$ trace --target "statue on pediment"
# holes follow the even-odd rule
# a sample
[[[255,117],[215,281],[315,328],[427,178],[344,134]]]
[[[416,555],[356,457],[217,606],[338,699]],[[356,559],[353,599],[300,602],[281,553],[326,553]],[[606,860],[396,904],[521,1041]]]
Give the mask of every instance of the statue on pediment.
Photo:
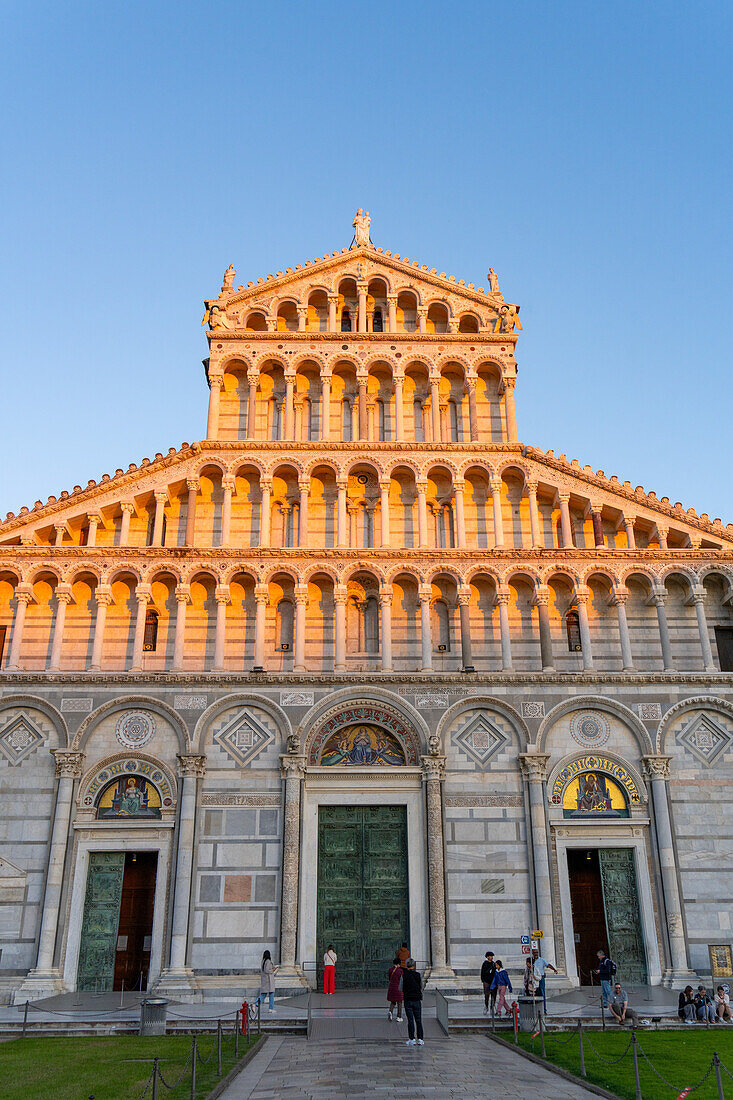
[[[224,273],[221,291],[230,293],[233,291],[233,280],[236,273],[236,270],[231,263]]]
[[[212,306],[209,317],[209,324],[211,329],[231,329],[235,327],[228,316],[225,310],[217,306]]]
[[[492,267],[490,268],[487,276],[489,283],[491,292],[496,294],[500,293],[499,288],[498,276]]]
[[[499,326],[499,331],[507,333],[513,333],[516,325],[521,331],[522,326],[519,320],[516,308],[512,305],[506,305],[501,308],[498,320]]]
[[[371,245],[370,232],[370,217],[369,212],[364,213],[359,207],[352,223],[354,229],[355,243],[357,247]]]

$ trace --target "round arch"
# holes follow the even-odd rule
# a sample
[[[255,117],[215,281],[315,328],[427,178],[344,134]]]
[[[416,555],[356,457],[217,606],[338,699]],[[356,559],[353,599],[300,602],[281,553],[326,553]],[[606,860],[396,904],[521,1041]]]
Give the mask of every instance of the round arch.
[[[301,748],[310,764],[313,755],[319,751],[321,740],[336,729],[349,724],[372,721],[394,730],[395,722],[410,751],[410,763],[417,765],[428,741],[429,731],[427,724],[416,709],[400,697],[380,688],[367,688],[361,692],[348,688],[329,695],[313,708],[304,718],[295,733]]]
[[[605,711],[612,714],[628,727],[631,732],[635,736],[641,755],[654,752],[654,747],[651,737],[639,719],[629,708],[615,700],[600,696],[582,695],[564,701],[554,706],[541,722],[536,738],[537,752],[543,752],[547,736],[552,728],[561,717],[575,710],[586,709]],[[582,747],[578,745],[578,750],[582,752]]]
[[[60,747],[70,747],[68,727],[61,713],[49,703],[42,699],[31,694],[21,693],[3,695],[0,699],[0,713],[11,707],[27,707],[37,710],[45,716],[55,728],[58,738]]]
[[[180,752],[185,755],[190,749],[188,731],[183,720],[175,710],[160,700],[144,695],[129,695],[109,701],[96,709],[82,721],[73,739],[72,748],[79,750],[83,749],[97,725],[105,717],[116,712],[135,707],[149,710],[170,722],[177,736]]]
[[[262,696],[251,692],[242,692],[225,696],[212,704],[202,713],[196,723],[192,737],[192,744],[196,747],[196,751],[203,755],[205,751],[205,739],[209,728],[218,715],[229,708],[240,705],[256,706],[267,713],[273,720],[280,731],[285,745],[292,732],[292,728],[289,718],[283,709],[273,701]]]
[[[665,753],[665,742],[671,727],[678,717],[688,711],[702,709],[715,710],[725,714],[728,719],[733,720],[733,703],[716,696],[697,696],[682,700],[670,708],[664,715],[658,726],[656,737],[657,751]]]
[[[442,745],[446,733],[456,718],[462,714],[474,709],[489,709],[494,710],[507,720],[517,735],[520,746],[520,751],[525,751],[531,740],[531,736],[528,726],[517,710],[504,701],[488,695],[478,695],[470,698],[461,700],[455,703],[445,711],[440,720],[436,732]]]

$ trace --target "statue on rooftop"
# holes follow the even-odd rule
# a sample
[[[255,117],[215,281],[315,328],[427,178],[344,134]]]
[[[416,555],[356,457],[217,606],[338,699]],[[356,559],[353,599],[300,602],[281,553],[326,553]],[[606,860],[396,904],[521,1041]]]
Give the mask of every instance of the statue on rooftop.
[[[498,276],[492,267],[490,268],[487,276],[490,286],[490,291],[493,293],[499,293],[499,287]]]
[[[233,288],[233,280],[236,273],[236,270],[231,263],[224,273],[222,287],[222,292],[232,292]]]
[[[369,212],[364,213],[359,207],[352,223],[355,233],[355,244],[357,247],[371,244],[370,235],[370,217]]]
[[[515,326],[521,330],[522,326],[519,320],[517,310],[514,305],[504,305],[501,309],[498,321],[499,331],[507,333],[513,333]]]
[[[212,306],[209,317],[209,324],[211,329],[232,329],[234,326],[231,320],[227,315],[225,310],[217,306]]]

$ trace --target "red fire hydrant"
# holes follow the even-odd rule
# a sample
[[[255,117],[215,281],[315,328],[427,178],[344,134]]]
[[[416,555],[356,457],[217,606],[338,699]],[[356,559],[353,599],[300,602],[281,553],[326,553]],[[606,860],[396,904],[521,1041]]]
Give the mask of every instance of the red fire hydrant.
[[[242,1003],[241,1012],[241,1033],[246,1036],[248,1031],[248,1003],[246,1000]]]

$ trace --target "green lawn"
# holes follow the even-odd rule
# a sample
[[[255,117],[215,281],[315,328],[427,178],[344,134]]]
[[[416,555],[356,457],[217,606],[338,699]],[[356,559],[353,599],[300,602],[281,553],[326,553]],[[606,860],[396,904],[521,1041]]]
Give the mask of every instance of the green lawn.
[[[696,1085],[707,1071],[715,1050],[729,1071],[733,1074],[733,1025],[721,1024],[706,1028],[696,1025],[681,1031],[657,1031],[640,1028],[637,1032],[638,1045],[658,1072],[677,1088],[674,1092],[660,1081],[640,1053],[638,1057],[642,1100],[674,1100],[678,1092],[688,1085]],[[611,1059],[620,1057],[630,1038],[630,1031],[610,1028],[605,1032],[584,1032],[585,1061],[588,1080],[609,1090],[625,1100],[634,1100],[635,1095],[632,1051],[617,1065],[606,1065],[594,1054],[591,1044],[604,1058]],[[553,1033],[545,1036],[546,1051],[548,1060],[580,1076],[579,1048],[577,1034],[568,1042],[571,1032]],[[717,1100],[718,1095],[714,1070],[705,1083],[691,1095],[697,1100]],[[520,1034],[520,1044],[537,1055],[541,1055],[540,1037],[533,1040],[529,1034]],[[724,1094],[733,1100],[733,1079],[721,1070]]]
[[[5,1100],[38,1100],[44,1096],[58,1100],[87,1100],[91,1095],[97,1100],[139,1100],[152,1071],[154,1056],[160,1057],[160,1067],[166,1082],[171,1083],[178,1078],[190,1054],[192,1037],[188,1035],[171,1035],[164,1037],[140,1037],[136,1036],[55,1038],[30,1037],[0,1043],[0,1096]],[[218,1082],[215,1033],[199,1036],[198,1045],[201,1057],[207,1059],[214,1052],[207,1065],[197,1064],[197,1098],[205,1098]],[[158,1095],[173,1100],[188,1100],[191,1094],[190,1064],[181,1083],[172,1093],[159,1085]],[[223,1076],[235,1065],[233,1036],[230,1028],[222,1042],[222,1062]],[[247,1052],[248,1040],[240,1036],[239,1049],[240,1058]]]

